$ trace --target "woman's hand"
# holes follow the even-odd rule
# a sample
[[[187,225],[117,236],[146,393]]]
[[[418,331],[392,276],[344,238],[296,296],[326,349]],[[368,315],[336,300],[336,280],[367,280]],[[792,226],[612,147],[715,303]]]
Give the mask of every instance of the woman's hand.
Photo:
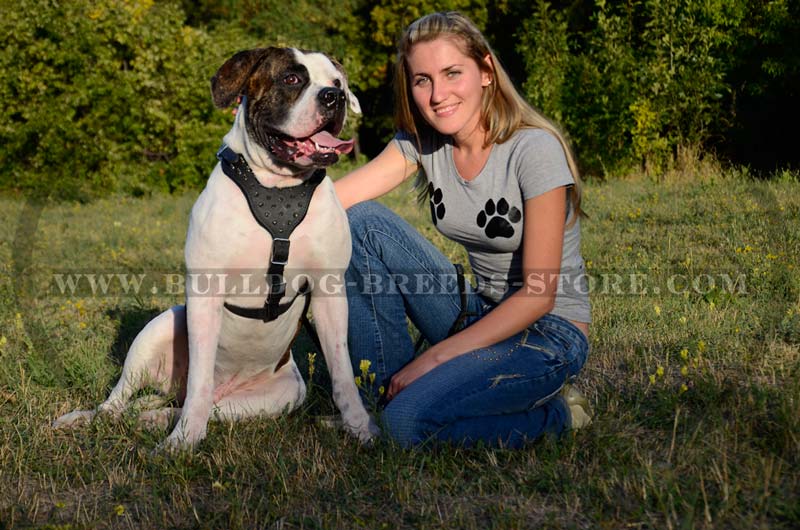
[[[420,377],[439,365],[441,361],[437,359],[437,355],[430,348],[420,355],[396,373],[391,379],[387,392],[386,399],[390,401],[400,392]]]

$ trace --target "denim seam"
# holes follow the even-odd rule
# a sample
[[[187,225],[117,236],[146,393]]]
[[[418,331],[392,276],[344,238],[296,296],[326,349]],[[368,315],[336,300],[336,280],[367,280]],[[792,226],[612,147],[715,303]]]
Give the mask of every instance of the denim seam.
[[[583,334],[579,331],[580,337],[573,337],[574,333],[570,330],[556,323],[549,322],[541,323],[534,323],[535,329],[545,338],[550,341],[561,341],[565,339],[568,344],[564,349],[564,353],[571,353],[578,354],[585,349],[588,355],[588,342]],[[558,333],[563,336],[556,338],[552,337],[553,333]]]
[[[567,325],[557,320],[562,318],[554,315],[547,315],[552,318],[547,318],[543,321],[538,321],[533,325],[542,332],[540,328],[550,328],[569,336],[572,341],[575,342],[580,343],[583,347],[588,349],[589,346],[587,337],[576,327],[567,321]]]
[[[374,296],[370,292],[369,297],[371,309],[371,317],[375,332],[376,341],[378,348],[376,355],[377,365],[375,370],[380,369],[382,374],[382,378],[386,378],[386,366],[384,353],[383,340],[378,322],[377,313]],[[363,253],[368,275],[371,274],[371,270],[369,256],[362,240],[362,245]]]
[[[461,401],[472,398],[479,394],[487,391],[496,389],[499,386],[507,387],[522,384],[529,384],[533,381],[541,379],[547,379],[553,374],[560,371],[565,371],[569,374],[568,368],[573,363],[569,362],[563,362],[557,367],[541,375],[523,380],[517,379],[507,379],[508,382],[501,385],[496,385],[493,387],[477,389],[463,396],[458,400]],[[453,416],[450,412],[455,407],[450,407],[444,410],[445,414],[449,416]],[[566,382],[567,378],[566,376],[563,381],[559,386],[558,391],[560,391]],[[541,399],[535,402],[533,406],[525,410],[530,410],[534,409]],[[552,399],[558,392],[556,392],[549,398]],[[540,404],[547,403],[545,401]]]

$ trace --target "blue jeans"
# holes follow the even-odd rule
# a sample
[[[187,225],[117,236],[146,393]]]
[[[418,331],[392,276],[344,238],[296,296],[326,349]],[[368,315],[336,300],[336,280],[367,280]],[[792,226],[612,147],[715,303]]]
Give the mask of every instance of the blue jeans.
[[[429,441],[450,441],[467,447],[480,442],[492,446],[517,447],[546,433],[558,434],[570,427],[570,414],[559,392],[565,383],[576,376],[584,364],[588,353],[588,340],[571,322],[549,313],[521,332],[497,344],[463,354],[431,370],[404,389],[387,404],[380,418],[384,432],[405,448]],[[427,240],[400,217],[378,203],[368,202],[353,206],[348,211],[353,247],[352,258],[346,274],[349,311],[349,347],[355,375],[361,373],[361,360],[370,361],[369,371],[376,373],[373,385],[364,384],[376,400],[380,386],[387,388],[391,376],[414,358],[415,352],[407,324],[407,316],[429,343],[434,344],[446,338],[461,309],[460,299],[454,266]],[[466,309],[470,314],[466,321],[467,326],[491,311],[494,304],[477,293],[467,284]]]

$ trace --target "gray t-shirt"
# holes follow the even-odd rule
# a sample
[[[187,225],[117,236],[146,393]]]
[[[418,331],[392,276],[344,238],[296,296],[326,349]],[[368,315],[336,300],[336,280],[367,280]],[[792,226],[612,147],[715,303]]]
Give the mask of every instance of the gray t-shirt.
[[[434,224],[444,236],[464,245],[481,294],[498,303],[522,287],[522,231],[524,224],[524,201],[561,186],[570,186],[575,183],[558,139],[542,129],[524,128],[514,133],[508,141],[493,146],[486,164],[474,179],[467,181],[459,175],[454,163],[452,137],[435,135],[418,149],[415,139],[405,132],[398,132],[393,141],[407,159],[422,166],[429,182],[431,216]],[[580,219],[565,229],[560,272],[559,284],[554,307],[551,313],[573,321],[590,322],[590,308],[584,262],[580,253]],[[564,224],[571,220],[573,212],[568,202],[568,214]]]

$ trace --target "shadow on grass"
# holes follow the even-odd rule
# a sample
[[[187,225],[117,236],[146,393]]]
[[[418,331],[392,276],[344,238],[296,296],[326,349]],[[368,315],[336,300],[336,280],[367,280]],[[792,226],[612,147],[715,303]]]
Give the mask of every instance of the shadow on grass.
[[[116,364],[122,366],[124,362],[129,349],[136,336],[146,325],[150,321],[164,310],[156,308],[128,307],[115,307],[106,311],[106,316],[119,323],[116,336],[112,345],[109,354]]]

